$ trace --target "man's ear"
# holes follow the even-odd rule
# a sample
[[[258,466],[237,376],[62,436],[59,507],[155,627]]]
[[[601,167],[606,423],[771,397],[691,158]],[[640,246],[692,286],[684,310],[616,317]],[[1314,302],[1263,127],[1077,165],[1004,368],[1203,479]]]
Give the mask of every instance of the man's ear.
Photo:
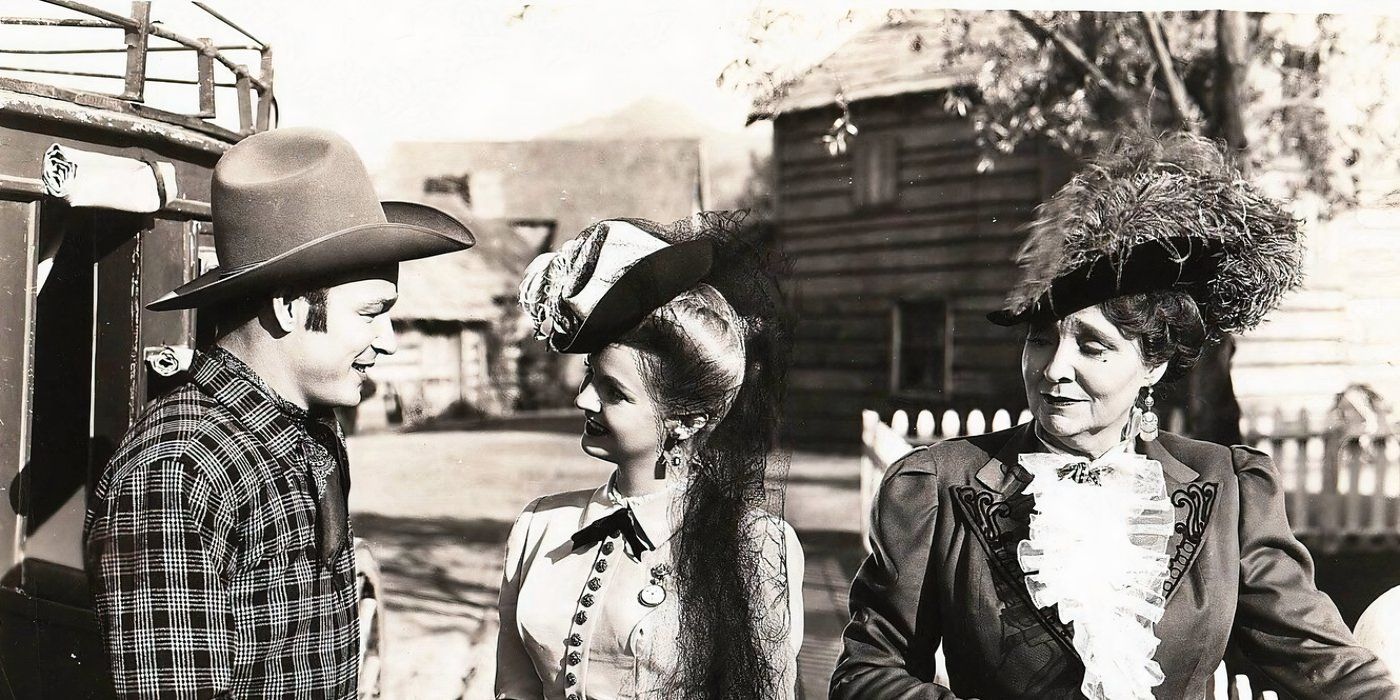
[[[305,321],[304,317],[306,312],[304,299],[299,297],[290,297],[278,293],[271,298],[271,311],[277,327],[283,333],[290,333]]]
[[[708,416],[701,414],[691,414],[667,421],[671,435],[678,440],[686,440],[693,436],[704,428],[708,423]]]

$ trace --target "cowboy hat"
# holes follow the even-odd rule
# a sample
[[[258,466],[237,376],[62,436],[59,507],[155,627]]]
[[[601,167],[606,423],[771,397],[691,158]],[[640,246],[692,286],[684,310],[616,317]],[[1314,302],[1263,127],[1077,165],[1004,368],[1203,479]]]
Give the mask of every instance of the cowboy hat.
[[[231,148],[216,164],[211,189],[213,233],[219,265],[147,305],[152,311],[193,308],[328,275],[467,249],[475,243],[473,234],[456,219],[429,206],[407,202],[380,202],[363,163],[346,140],[332,132],[311,128],[284,128],[252,135]]]

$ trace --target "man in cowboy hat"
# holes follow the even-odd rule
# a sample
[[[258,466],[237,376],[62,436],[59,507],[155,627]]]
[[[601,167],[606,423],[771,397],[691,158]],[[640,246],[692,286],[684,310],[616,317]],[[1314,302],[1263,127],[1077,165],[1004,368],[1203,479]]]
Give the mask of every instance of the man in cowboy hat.
[[[148,305],[153,310],[196,308],[214,321],[214,346],[196,355],[182,384],[154,402],[129,431],[91,495],[85,533],[87,569],[116,690],[123,697],[356,697],[359,652],[355,567],[347,516],[348,471],[344,442],[330,409],[358,404],[366,369],[396,346],[387,312],[397,298],[398,262],[465,249],[474,242],[471,233],[452,217],[422,205],[378,202],[364,166],[345,140],[316,129],[280,129],[249,137],[229,150],[215,167],[211,196],[216,249],[221,265]]]

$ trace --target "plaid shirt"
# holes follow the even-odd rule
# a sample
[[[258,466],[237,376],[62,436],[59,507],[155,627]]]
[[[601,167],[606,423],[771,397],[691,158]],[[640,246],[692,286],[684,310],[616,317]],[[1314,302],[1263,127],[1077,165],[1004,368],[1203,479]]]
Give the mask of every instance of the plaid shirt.
[[[188,381],[152,404],[128,433],[92,493],[85,529],[86,558],[90,582],[117,693],[123,697],[197,698],[222,697],[354,698],[356,694],[359,638],[353,547],[347,544],[325,565],[319,553],[317,492],[328,468],[338,468],[348,488],[344,442],[332,419],[318,418],[276,396],[248,367],[224,350],[195,356]]]

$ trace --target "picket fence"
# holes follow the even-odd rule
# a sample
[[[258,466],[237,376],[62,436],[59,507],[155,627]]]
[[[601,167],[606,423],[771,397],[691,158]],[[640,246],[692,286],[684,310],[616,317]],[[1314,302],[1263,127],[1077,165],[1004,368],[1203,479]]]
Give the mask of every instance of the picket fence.
[[[1296,535],[1317,552],[1328,553],[1344,549],[1364,549],[1400,546],[1400,435],[1361,433],[1326,426],[1326,415],[1303,412],[1287,415],[1277,412],[1248,418],[1241,425],[1245,443],[1271,456],[1278,470],[1285,496],[1288,518]],[[920,410],[912,416],[905,410],[894,411],[887,423],[876,411],[863,411],[861,489],[864,524],[863,535],[868,533],[869,506],[887,467],[913,448],[949,438],[1005,429],[1030,420],[1029,411],[1012,412],[1004,409],[986,413],[976,409],[964,412]],[[1165,428],[1178,433],[1185,420],[1179,409],[1165,417]]]

